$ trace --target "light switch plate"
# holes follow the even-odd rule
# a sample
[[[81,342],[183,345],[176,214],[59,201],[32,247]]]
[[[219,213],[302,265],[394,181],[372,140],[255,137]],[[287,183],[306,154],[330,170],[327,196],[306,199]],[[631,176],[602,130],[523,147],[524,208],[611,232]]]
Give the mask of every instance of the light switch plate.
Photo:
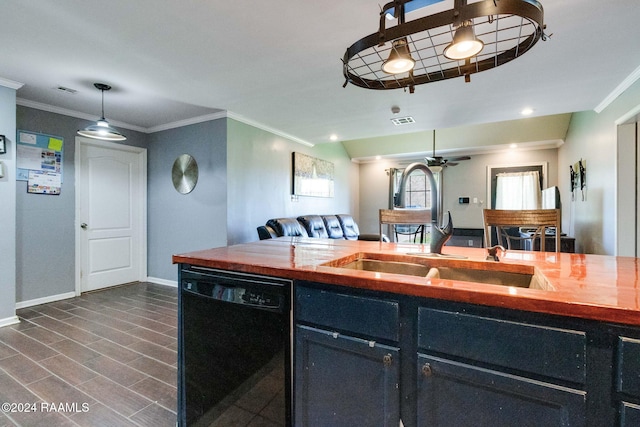
[[[5,154],[6,152],[6,142],[5,137],[4,135],[0,135],[0,154]]]

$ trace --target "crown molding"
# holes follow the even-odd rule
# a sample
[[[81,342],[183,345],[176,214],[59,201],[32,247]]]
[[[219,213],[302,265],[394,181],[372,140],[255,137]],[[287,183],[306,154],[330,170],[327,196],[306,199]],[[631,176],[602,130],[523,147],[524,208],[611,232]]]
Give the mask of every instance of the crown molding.
[[[138,126],[127,123],[109,120],[109,123],[115,127],[128,129],[148,134],[213,120],[224,118],[230,118],[246,124],[277,135],[291,140],[295,142],[312,148],[314,144],[302,139],[249,119],[237,114],[223,110],[221,111],[201,116],[169,123],[148,128]],[[96,121],[96,116],[77,111],[28,100],[21,98],[16,98],[16,104],[27,107],[54,113],[92,121]],[[3,81],[0,77],[0,86]]]
[[[8,79],[7,79],[0,77],[0,86],[3,86],[12,89],[17,90],[24,86],[24,83],[22,83]]]
[[[21,98],[16,98],[16,104],[19,105],[45,111],[91,121],[96,121],[98,117],[94,114],[89,114],[77,111],[28,100]],[[109,123],[113,126],[120,128],[124,128],[140,132],[147,133],[147,129],[142,127],[109,119]]]
[[[227,117],[227,112],[223,110],[221,111],[205,115],[177,121],[161,125],[155,126],[149,128],[145,128],[144,132],[149,133],[153,133],[166,130],[172,129],[214,120]]]
[[[597,113],[601,112],[607,107],[619,96],[623,93],[640,78],[640,65],[628,76],[606,97],[593,109]]]
[[[493,154],[501,153],[512,149],[508,143],[487,146],[459,148],[438,150],[437,155],[441,157],[463,156],[467,156]],[[426,157],[431,157],[432,151],[422,152],[406,153],[382,156],[378,160],[375,156],[355,158],[351,159],[352,163],[360,164],[373,163],[383,160],[393,161],[406,163],[408,162],[421,161]],[[559,139],[542,141],[534,141],[518,143],[516,150],[521,151],[526,151],[550,149],[558,148],[564,144],[564,140]]]
[[[227,117],[257,128],[291,140],[302,145],[309,147],[313,147],[315,144],[276,129],[255,121],[246,118],[238,114],[227,111]]]

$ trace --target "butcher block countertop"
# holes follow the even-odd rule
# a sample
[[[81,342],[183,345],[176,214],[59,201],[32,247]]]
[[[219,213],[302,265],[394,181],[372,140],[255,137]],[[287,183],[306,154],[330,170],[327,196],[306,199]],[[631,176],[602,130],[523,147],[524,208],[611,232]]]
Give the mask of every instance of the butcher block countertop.
[[[499,269],[517,272],[534,271],[545,279],[543,289],[535,289],[369,271],[339,268],[337,260],[349,260],[364,256],[395,261],[417,260],[416,262],[436,264],[441,261],[424,255],[430,250],[423,245],[325,239],[284,237],[231,246],[198,251],[173,256],[173,262],[220,269],[316,282],[437,299],[603,321],[636,326],[640,326],[640,267],[638,258],[544,252],[509,251],[498,261],[485,261],[486,249],[445,246],[442,253],[450,256],[441,259],[449,266],[462,267],[471,262],[475,268]]]

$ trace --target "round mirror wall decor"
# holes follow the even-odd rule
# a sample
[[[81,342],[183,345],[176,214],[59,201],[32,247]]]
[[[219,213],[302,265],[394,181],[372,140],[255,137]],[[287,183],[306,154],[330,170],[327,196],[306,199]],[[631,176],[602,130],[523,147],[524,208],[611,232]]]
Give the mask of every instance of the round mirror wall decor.
[[[195,188],[198,178],[198,168],[196,160],[190,154],[182,154],[176,158],[173,164],[172,171],[172,180],[174,188],[181,194],[188,194]]]

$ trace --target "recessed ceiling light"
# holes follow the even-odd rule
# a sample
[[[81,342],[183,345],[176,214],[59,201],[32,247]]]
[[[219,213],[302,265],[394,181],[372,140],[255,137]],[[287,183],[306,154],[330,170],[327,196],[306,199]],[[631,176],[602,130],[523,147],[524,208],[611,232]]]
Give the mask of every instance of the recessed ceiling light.
[[[517,147],[518,145],[516,143],[512,143],[508,146],[512,149],[518,148]]]
[[[331,134],[329,138],[332,141],[336,141],[338,140],[338,136],[335,134]]]
[[[375,160],[381,160],[381,156],[380,155],[376,155],[378,156],[375,156]]]
[[[531,108],[528,107],[521,110],[521,115],[527,116],[532,114],[534,110]]]

